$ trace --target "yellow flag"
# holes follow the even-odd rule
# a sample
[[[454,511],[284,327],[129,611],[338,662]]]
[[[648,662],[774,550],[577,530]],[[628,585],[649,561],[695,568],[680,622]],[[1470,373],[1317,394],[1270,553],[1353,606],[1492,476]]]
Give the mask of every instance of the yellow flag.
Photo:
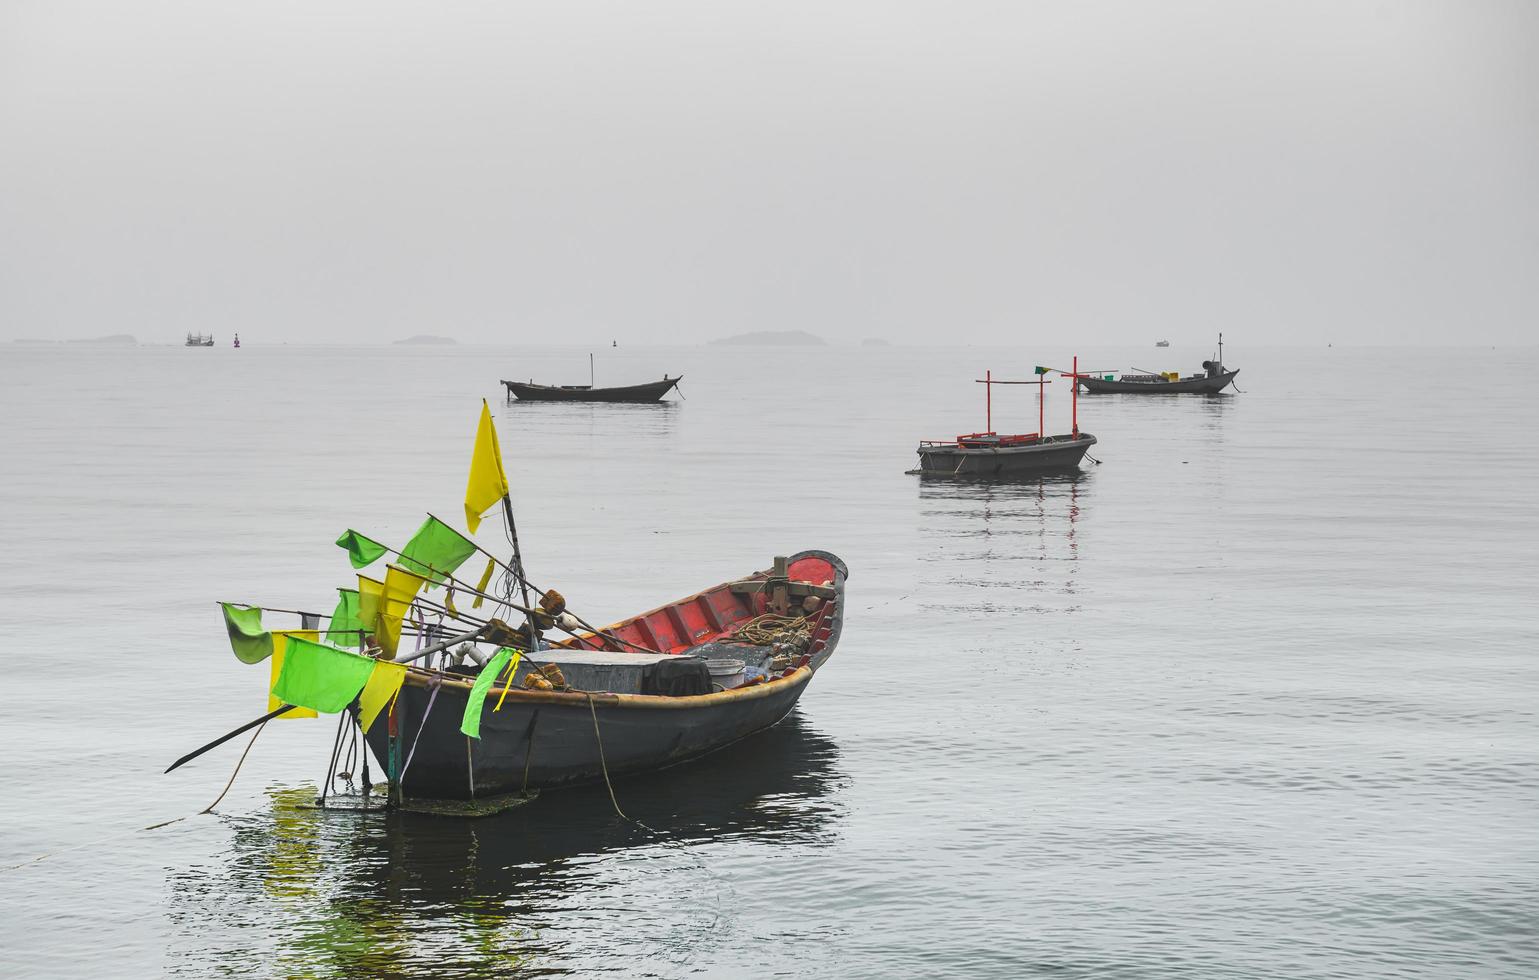
[[[497,437],[487,402],[483,398],[483,407],[477,432],[469,474],[465,504],[467,526],[471,533],[475,533],[484,513],[504,497],[508,492],[508,483],[503,469]]]
[[[485,570],[476,587],[476,590],[481,593],[485,593],[496,566],[495,559],[489,558]],[[484,599],[484,595],[478,595],[473,602],[472,607],[478,609],[482,606]]]
[[[359,696],[360,710],[360,725],[366,733],[381,712],[394,701],[407,675],[407,665],[380,661],[376,663],[368,681]]]
[[[297,630],[272,631],[273,645],[269,691],[276,685],[282,669],[288,636],[294,636],[320,643],[323,630]],[[278,716],[279,719],[314,718],[318,716],[315,710],[307,708],[297,708]],[[276,711],[284,702],[269,693],[268,712]]]
[[[396,565],[389,565],[383,587],[384,604],[409,604],[428,581],[426,577],[416,574]]]
[[[512,683],[513,679],[516,675],[516,670],[521,658],[521,652],[516,650],[505,672],[504,688],[494,708],[494,712],[499,711],[508,692],[512,687]]]
[[[397,651],[402,623],[413,599],[428,579],[391,564],[388,569],[379,602],[375,631],[376,642],[393,657]]]
[[[384,583],[358,574],[359,610],[359,621],[364,631],[371,632],[375,631],[384,592]]]

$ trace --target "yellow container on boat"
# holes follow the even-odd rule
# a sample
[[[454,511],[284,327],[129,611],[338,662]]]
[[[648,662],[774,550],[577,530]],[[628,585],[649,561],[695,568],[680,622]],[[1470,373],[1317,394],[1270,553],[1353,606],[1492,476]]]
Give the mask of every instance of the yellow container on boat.
[[[1165,372],[1164,375],[1165,380],[1171,382],[1179,381],[1179,372]]]

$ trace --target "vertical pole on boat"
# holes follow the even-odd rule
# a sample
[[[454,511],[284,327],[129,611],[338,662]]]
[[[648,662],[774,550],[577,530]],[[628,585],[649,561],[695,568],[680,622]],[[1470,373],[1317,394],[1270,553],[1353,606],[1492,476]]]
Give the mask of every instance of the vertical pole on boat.
[[[991,393],[992,384],[991,381],[991,371],[986,371],[986,431],[992,434]]]
[[[1045,388],[1047,381],[1045,376],[1041,376],[1039,371],[1038,385],[1039,389],[1039,421],[1038,438],[1043,440],[1046,436],[1045,429]]]
[[[594,356],[592,352],[590,352],[590,388],[594,387],[595,383],[594,360]]]
[[[399,776],[400,772],[400,751],[398,717],[397,713],[399,700],[397,697],[390,705],[387,718],[387,799],[399,802],[400,792]]]
[[[513,549],[514,568],[518,579],[524,606],[532,609],[529,597],[529,587],[521,557],[521,551],[509,494],[505,494],[502,501]],[[533,615],[531,612],[526,619],[531,653],[539,649],[538,639]]]
[[[1071,383],[1073,392],[1072,397],[1072,434],[1073,438],[1077,439],[1079,435],[1079,431],[1077,421],[1077,397],[1079,386],[1079,379],[1077,365],[1077,355],[1073,358]]]

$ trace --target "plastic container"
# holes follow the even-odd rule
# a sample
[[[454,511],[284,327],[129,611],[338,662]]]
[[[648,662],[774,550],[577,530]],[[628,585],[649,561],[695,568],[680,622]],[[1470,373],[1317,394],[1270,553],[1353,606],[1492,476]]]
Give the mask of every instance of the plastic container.
[[[719,685],[723,690],[736,688],[744,682],[745,664],[742,660],[728,659],[709,659],[706,663],[713,685]]]

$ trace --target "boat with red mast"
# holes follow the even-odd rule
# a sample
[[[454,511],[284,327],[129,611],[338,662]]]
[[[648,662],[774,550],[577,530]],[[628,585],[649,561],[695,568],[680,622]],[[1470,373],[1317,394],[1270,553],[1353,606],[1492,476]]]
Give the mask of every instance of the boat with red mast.
[[[919,467],[911,473],[928,476],[1000,478],[1077,471],[1090,447],[1098,442],[1094,435],[1079,430],[1077,417],[1078,373],[1076,356],[1071,372],[1037,366],[1035,380],[996,380],[988,370],[984,379],[974,379],[986,386],[986,431],[957,435],[953,440],[922,440],[918,447]],[[994,385],[1038,385],[1039,423],[1038,432],[1022,434],[1001,434],[994,431],[992,424],[992,389]],[[1053,381],[1045,376],[1054,372],[1071,379],[1072,423],[1070,434],[1045,435],[1045,387]]]

